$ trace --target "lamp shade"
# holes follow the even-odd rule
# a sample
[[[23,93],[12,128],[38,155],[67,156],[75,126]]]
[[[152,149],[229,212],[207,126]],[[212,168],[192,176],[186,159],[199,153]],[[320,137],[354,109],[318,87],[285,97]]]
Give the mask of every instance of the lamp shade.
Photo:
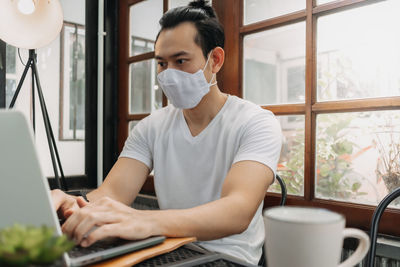
[[[61,6],[59,0],[32,0],[34,4],[34,11],[30,14],[23,14],[18,6],[20,0],[0,0],[0,39],[9,44],[20,48],[35,49],[45,46],[54,40],[60,32],[63,24],[63,15]]]

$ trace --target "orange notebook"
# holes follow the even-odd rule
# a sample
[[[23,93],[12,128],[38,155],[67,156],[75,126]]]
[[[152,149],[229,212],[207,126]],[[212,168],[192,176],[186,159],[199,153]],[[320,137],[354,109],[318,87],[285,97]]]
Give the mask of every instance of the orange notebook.
[[[167,238],[163,243],[147,248],[134,252],[127,254],[108,260],[96,264],[90,265],[93,267],[120,267],[131,266],[141,262],[147,259],[166,253],[170,252],[178,248],[183,245],[196,241],[196,237],[189,237],[185,238]]]

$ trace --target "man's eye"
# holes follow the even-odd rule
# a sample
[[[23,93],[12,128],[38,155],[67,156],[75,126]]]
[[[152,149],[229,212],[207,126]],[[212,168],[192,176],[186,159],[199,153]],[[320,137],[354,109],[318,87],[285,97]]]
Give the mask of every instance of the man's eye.
[[[186,60],[186,59],[178,59],[177,62],[178,64],[182,64],[187,61]]]
[[[161,67],[165,67],[166,65],[166,63],[164,62],[158,62],[158,65]]]

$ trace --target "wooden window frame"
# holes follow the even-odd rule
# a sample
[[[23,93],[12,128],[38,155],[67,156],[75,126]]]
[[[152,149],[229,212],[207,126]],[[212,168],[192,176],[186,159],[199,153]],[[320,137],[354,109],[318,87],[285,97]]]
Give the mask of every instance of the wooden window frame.
[[[118,125],[118,151],[121,152],[126,139],[127,139],[129,132],[129,122],[143,119],[151,113],[130,114],[129,99],[129,65],[154,58],[154,51],[144,53],[132,56],[130,56],[130,35],[129,31],[130,21],[130,8],[134,5],[144,1],[145,0],[119,0],[119,29],[120,33],[119,38],[119,77],[118,116],[119,120]],[[163,0],[163,14],[168,10],[168,0]],[[163,93],[163,98],[162,105],[163,107],[167,105],[167,98]],[[152,194],[155,190],[150,190]]]
[[[353,112],[387,110],[393,110],[400,109],[400,97],[388,97],[369,99],[317,102],[316,95],[316,21],[319,16],[338,12],[348,9],[356,8],[374,3],[380,2],[383,0],[346,0],[336,1],[316,6],[315,0],[306,0],[306,9],[269,19],[246,25],[243,25],[243,0],[220,0],[214,5],[221,22],[225,26],[226,42],[225,50],[227,55],[225,63],[218,76],[219,83],[225,92],[242,97],[243,67],[243,40],[246,35],[302,21],[306,21],[306,62],[305,93],[306,99],[304,104],[290,104],[267,106],[262,106],[278,115],[305,115],[305,121],[304,196],[288,196],[287,205],[310,206],[326,208],[345,214],[348,226],[361,228],[368,231],[375,206],[336,201],[316,198],[314,193],[315,157],[316,123],[316,115],[337,112]],[[400,209],[387,209],[380,223],[380,232],[393,235],[400,235],[400,231],[396,222],[400,221]],[[279,204],[280,195],[275,193],[267,193],[264,202],[266,207]]]
[[[304,196],[288,196],[287,205],[310,206],[326,208],[341,213],[346,216],[347,225],[351,227],[357,227],[368,231],[375,206],[321,199],[316,198],[314,194],[315,156],[314,150],[316,137],[316,118],[317,114],[340,112],[355,112],[400,109],[400,97],[390,97],[369,99],[317,102],[316,95],[316,22],[318,17],[324,15],[375,3],[385,0],[339,0],[316,6],[316,0],[306,0],[306,9],[269,19],[246,25],[243,25],[243,0],[219,0],[212,3],[225,30],[225,48],[226,56],[224,65],[218,74],[219,87],[223,92],[242,97],[243,67],[243,40],[246,35],[302,21],[306,22],[305,104],[285,104],[269,106],[262,106],[278,115],[305,115],[305,125]],[[129,91],[129,64],[153,58],[154,52],[147,53],[131,57],[129,55],[129,7],[143,0],[120,0],[119,15],[120,42],[119,65],[119,107],[118,148],[120,152],[128,135],[128,125],[130,121],[144,119],[148,114],[130,115],[128,103]],[[383,215],[380,225],[380,232],[393,235],[400,235],[400,230],[397,226],[397,222],[400,221],[400,209],[388,209]],[[267,193],[263,203],[265,207],[276,205],[280,202],[280,194],[272,193]],[[149,178],[142,191],[146,193],[155,193]],[[163,0],[164,12],[168,9],[168,0]],[[166,103],[166,99],[164,95],[163,107]]]
[[[64,48],[65,34],[65,27],[74,27],[77,32],[79,28],[80,30],[85,30],[85,25],[83,25],[76,23],[64,21],[62,29],[60,35],[60,84],[60,93],[59,116],[59,140],[68,142],[69,141],[84,141],[84,138],[72,137],[64,137],[64,122],[65,118],[64,113],[64,91],[70,88],[64,88],[64,79],[68,79],[68,77],[64,77],[64,60],[65,54],[69,54],[65,50],[69,48]],[[76,37],[78,34],[76,31]]]
[[[119,79],[118,90],[118,125],[117,142],[118,154],[122,151],[126,139],[127,139],[129,132],[129,122],[134,121],[141,120],[151,113],[130,114],[129,99],[129,74],[130,76],[129,67],[131,64],[155,58],[154,51],[144,53],[132,56],[130,56],[130,11],[130,7],[145,0],[119,0],[119,4],[118,8],[119,14],[119,42],[118,61],[119,71],[118,75]],[[153,175],[149,175],[149,176],[142,188],[140,193],[144,194],[155,195]],[[168,0],[163,0],[163,14],[168,10]],[[166,97],[163,93],[162,107],[166,106],[169,103]]]

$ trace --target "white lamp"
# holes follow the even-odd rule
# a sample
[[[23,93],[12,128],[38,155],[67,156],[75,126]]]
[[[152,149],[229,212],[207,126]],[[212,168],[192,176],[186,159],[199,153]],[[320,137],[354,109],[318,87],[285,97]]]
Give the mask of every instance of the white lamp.
[[[55,39],[60,32],[63,24],[63,13],[59,0],[0,0],[0,39],[12,45],[20,48],[35,49],[45,46]]]
[[[29,49],[29,57],[22,75],[10,105],[10,109],[14,106],[29,69],[32,71],[32,87],[33,124],[35,129],[35,83],[37,91],[45,128],[57,187],[68,191],[57,148],[48,113],[41,88],[36,61],[36,54],[35,49],[40,48],[48,44],[55,39],[62,29],[63,21],[63,15],[61,6],[58,0],[0,0],[0,39],[11,45],[21,48]],[[60,182],[58,171],[59,171],[63,185]]]

